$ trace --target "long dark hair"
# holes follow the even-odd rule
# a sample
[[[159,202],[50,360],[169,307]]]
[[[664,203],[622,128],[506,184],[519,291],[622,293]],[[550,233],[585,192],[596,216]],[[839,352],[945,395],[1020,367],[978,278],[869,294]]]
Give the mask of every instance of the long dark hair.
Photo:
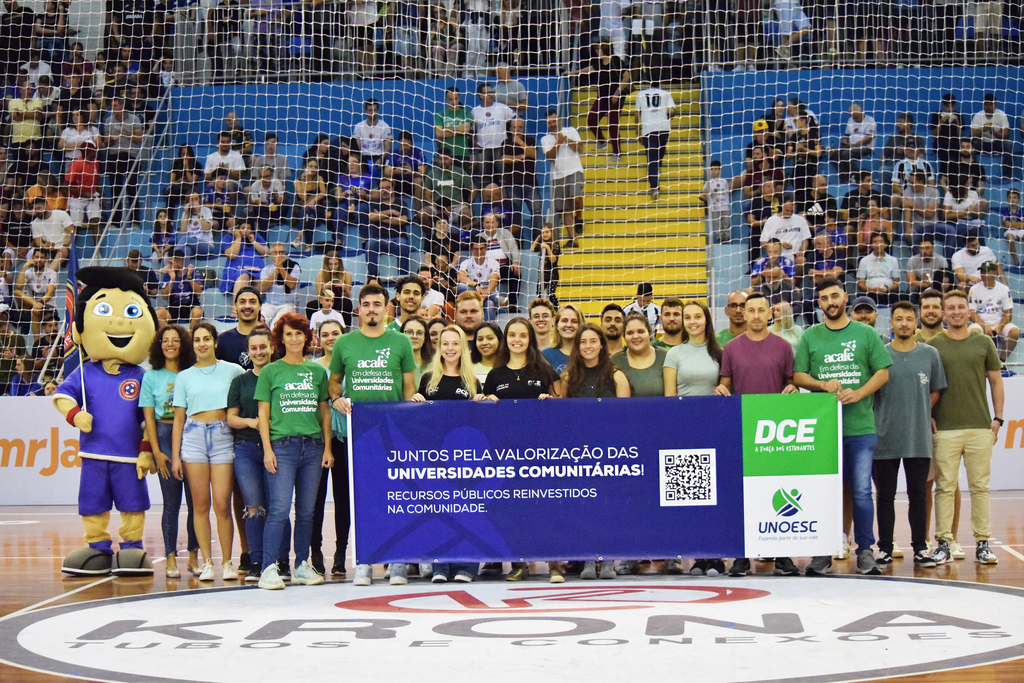
[[[403,335],[407,325],[411,322],[418,322],[423,328],[425,337],[421,351],[422,364],[427,365],[432,361],[434,354],[434,349],[432,341],[429,334],[429,322],[426,318],[417,315],[409,317],[401,326],[400,330]]]
[[[493,331],[499,343],[494,358],[496,361],[502,357],[502,353],[505,349],[504,333],[498,324],[492,321],[488,321],[481,324],[476,331],[477,335],[481,329],[489,329]],[[474,363],[478,363],[482,362],[482,354],[477,348],[474,343],[471,349],[471,356]]]
[[[196,360],[191,338],[189,334],[181,325],[169,324],[159,330],[150,347],[149,360],[150,366],[157,371],[166,367],[166,359],[162,347],[162,342],[165,334],[169,331],[175,332],[179,336],[180,348],[178,360],[179,372],[193,366]]]
[[[684,311],[687,306],[695,305],[701,308],[704,314],[706,322],[705,335],[706,339],[707,351],[713,360],[720,366],[722,359],[722,350],[715,335],[713,320],[707,306],[704,302],[697,300],[691,300],[685,302],[683,307]],[[685,324],[684,322],[682,333],[682,343],[687,343],[689,339]]]
[[[508,332],[512,325],[517,324],[523,325],[528,330],[529,343],[526,355],[527,361],[522,371],[524,375],[532,379],[544,381],[546,386],[550,387],[558,378],[554,370],[539,350],[535,332],[531,324],[526,318],[519,316],[511,319],[506,325],[501,339],[507,340]],[[508,365],[511,355],[508,346],[507,341],[503,341],[497,355],[494,367],[503,367]]]
[[[604,332],[599,326],[592,323],[587,323],[580,327],[574,338],[572,350],[564,371],[563,376],[566,385],[565,396],[571,398],[579,396],[586,374],[587,368],[579,349],[582,334],[587,331],[591,331],[597,334],[601,342],[601,349],[596,368],[598,383],[595,388],[599,396],[607,390],[615,388],[614,374],[616,369],[610,359],[608,348],[607,338]]]

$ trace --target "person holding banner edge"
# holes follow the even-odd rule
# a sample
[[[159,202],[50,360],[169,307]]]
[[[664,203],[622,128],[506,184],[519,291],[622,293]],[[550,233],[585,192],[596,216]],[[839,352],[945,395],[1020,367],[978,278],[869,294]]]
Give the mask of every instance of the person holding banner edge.
[[[390,402],[411,400],[415,393],[414,378],[415,363],[411,341],[402,333],[386,329],[387,290],[371,282],[360,289],[358,315],[359,329],[343,336],[335,343],[330,369],[329,388],[331,406],[343,415],[351,414],[353,402]],[[356,557],[357,566],[353,586],[369,586],[372,582],[372,565],[359,563]],[[405,564],[393,564],[390,579],[391,585],[403,585],[408,582]]]
[[[825,279],[817,284],[818,304],[824,314],[824,321],[808,328],[800,340],[794,360],[794,383],[801,388],[835,394],[842,405],[843,431],[843,481],[852,491],[855,540],[857,544],[857,572],[866,575],[879,575],[880,571],[872,552],[874,516],[871,479],[874,452],[877,441],[873,408],[873,394],[888,381],[888,369],[892,362],[877,332],[868,325],[851,320],[846,311],[848,296],[842,285],[834,279]],[[804,571],[809,575],[825,575],[832,569],[831,556],[816,556]]]

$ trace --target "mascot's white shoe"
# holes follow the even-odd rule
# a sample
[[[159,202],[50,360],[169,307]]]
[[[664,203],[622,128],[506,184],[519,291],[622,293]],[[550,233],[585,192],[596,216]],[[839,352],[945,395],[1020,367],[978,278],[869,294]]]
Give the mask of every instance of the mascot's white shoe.
[[[109,554],[90,547],[84,547],[72,551],[64,560],[62,566],[62,572],[73,576],[97,576],[110,574],[112,569],[113,557]]]

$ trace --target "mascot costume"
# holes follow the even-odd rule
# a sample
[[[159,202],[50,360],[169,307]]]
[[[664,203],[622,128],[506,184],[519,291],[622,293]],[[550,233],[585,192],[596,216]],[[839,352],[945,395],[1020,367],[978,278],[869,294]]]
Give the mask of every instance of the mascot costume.
[[[150,446],[143,438],[143,416],[139,401],[143,369],[137,365],[147,358],[156,330],[156,316],[146,294],[144,283],[135,271],[123,268],[91,267],[79,269],[77,278],[83,287],[77,299],[72,333],[74,342],[84,351],[82,364],[57,388],[52,400],[69,424],[80,429],[81,472],[78,505],[88,547],[77,549],[65,558],[61,571],[73,575],[152,575],[152,564],[142,545],[145,512],[150,506],[145,474],[157,472]],[[108,529],[111,507],[116,506],[121,516],[119,552],[115,555]]]

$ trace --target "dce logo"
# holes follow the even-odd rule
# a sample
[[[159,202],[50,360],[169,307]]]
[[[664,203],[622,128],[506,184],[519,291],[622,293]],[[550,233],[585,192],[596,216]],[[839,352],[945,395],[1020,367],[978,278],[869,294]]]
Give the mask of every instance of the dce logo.
[[[755,444],[764,444],[776,441],[785,444],[796,442],[809,444],[814,443],[814,428],[818,419],[802,419],[798,421],[790,419],[786,419],[777,423],[770,420],[758,420],[756,429]]]

